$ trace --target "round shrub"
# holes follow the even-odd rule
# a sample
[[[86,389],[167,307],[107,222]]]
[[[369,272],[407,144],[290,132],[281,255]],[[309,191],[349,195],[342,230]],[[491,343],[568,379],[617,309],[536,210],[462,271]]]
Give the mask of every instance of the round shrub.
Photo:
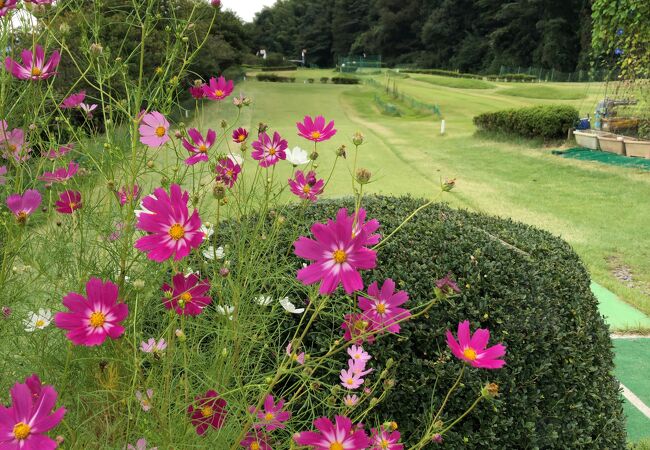
[[[441,419],[448,424],[463,413],[487,382],[499,384],[499,394],[496,399],[479,403],[478,407],[445,435],[445,448],[482,449],[625,449],[624,422],[618,384],[612,375],[613,355],[607,327],[598,311],[597,302],[590,290],[590,277],[578,257],[566,242],[544,231],[516,222],[450,208],[443,205],[434,205],[422,211],[379,250],[377,270],[364,273],[364,284],[391,278],[411,296],[407,308],[434,298],[435,281],[451,272],[463,291],[461,295],[436,305],[426,315],[405,323],[399,336],[385,336],[368,348],[379,371],[385,368],[388,360],[393,359],[395,384],[366,423],[388,420],[397,421],[407,444],[417,441],[427,424],[429,405],[438,406],[457,376],[462,364],[451,356],[444,339],[445,329],[455,330],[459,321],[469,319],[473,330],[478,327],[491,329],[491,344],[502,342],[507,345],[506,367],[498,371],[467,369],[461,386],[452,396]],[[377,218],[381,224],[380,231],[385,237],[425,201],[411,198],[369,197],[363,201],[369,218]],[[334,217],[340,207],[353,208],[352,200],[325,201],[305,209],[301,206],[282,213],[292,220],[303,220],[302,233],[307,235],[309,224]],[[342,335],[339,324],[320,321],[307,342],[315,355],[331,345],[331,335]],[[295,236],[295,229],[292,225],[278,248],[285,253]],[[342,312],[351,307],[334,298],[333,302]]]
[[[525,108],[504,110],[480,114],[473,119],[474,123],[479,130],[518,135],[528,138],[557,139],[566,138],[569,129],[575,125],[579,118],[578,111],[573,107],[565,105],[541,105]]]

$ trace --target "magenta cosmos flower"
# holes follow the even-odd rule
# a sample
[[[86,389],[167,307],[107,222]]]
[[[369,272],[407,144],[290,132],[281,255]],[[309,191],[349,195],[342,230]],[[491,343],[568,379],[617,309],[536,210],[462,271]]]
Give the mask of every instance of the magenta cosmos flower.
[[[195,404],[188,406],[188,413],[190,416],[192,425],[195,426],[197,434],[202,435],[206,433],[209,428],[218,429],[222,427],[225,421],[226,413],[226,408],[227,402],[218,395],[216,391],[210,389],[205,395],[195,397]]]
[[[74,144],[71,143],[66,145],[62,146],[57,149],[50,149],[46,155],[48,159],[53,160],[57,159],[65,155],[71,151],[74,147]]]
[[[126,203],[130,203],[137,200],[140,194],[140,189],[138,185],[135,185],[131,188],[124,186],[119,190],[115,193],[120,204],[120,206],[124,206]]]
[[[344,339],[348,341],[352,341],[359,345],[360,345],[365,341],[371,344],[375,341],[375,336],[372,334],[365,334],[371,332],[370,325],[371,323],[370,319],[361,313],[356,313],[352,314],[347,314],[344,316],[344,320],[340,327],[344,330]]]
[[[9,407],[0,406],[0,450],[49,450],[57,448],[58,444],[45,434],[59,424],[67,411],[63,407],[53,411],[58,395],[54,388],[48,385],[41,386],[39,378],[35,375],[27,379],[25,383],[16,383],[10,391],[12,403]]]
[[[203,90],[205,97],[211,100],[222,100],[228,97],[232,93],[234,88],[234,84],[232,80],[227,80],[222,76],[217,79],[213,77],[210,79],[208,84],[203,85]]]
[[[56,74],[56,69],[60,61],[60,52],[54,51],[48,61],[45,63],[45,54],[42,46],[36,44],[34,53],[30,50],[26,49],[21,52],[22,65],[9,57],[5,58],[5,68],[15,77],[22,80],[41,80],[49,78]]]
[[[314,421],[314,425],[318,431],[308,431],[297,433],[294,437],[295,442],[299,445],[311,447],[314,450],[366,450],[371,443],[370,440],[363,429],[353,427],[351,420],[344,416],[336,416],[334,424],[328,418],[324,417],[319,418]]]
[[[118,303],[118,286],[110,281],[105,282],[97,278],[91,278],[86,285],[86,297],[74,292],[68,293],[63,299],[63,304],[70,312],[60,312],[55,315],[55,323],[58,328],[69,330],[66,336],[74,345],[95,346],[103,344],[107,337],[117,339],[124,333],[125,329],[121,324],[126,318],[128,314],[128,306],[124,303]]]
[[[321,142],[329,139],[335,135],[337,131],[334,127],[334,121],[330,121],[326,126],[324,117],[319,115],[314,119],[306,115],[302,123],[298,122],[297,121],[298,135],[314,142]]]
[[[152,112],[144,115],[141,119],[141,124],[139,128],[140,138],[140,142],[150,147],[155,148],[162,146],[170,140],[168,133],[170,125],[166,118],[161,113],[153,110]]]
[[[165,308],[175,310],[177,314],[181,315],[198,316],[203,310],[203,308],[211,303],[212,299],[206,295],[210,289],[210,285],[207,279],[201,281],[196,274],[191,274],[186,277],[183,273],[178,273],[172,278],[172,287],[165,283],[162,287],[164,293],[163,302]]]
[[[223,183],[230,188],[232,188],[237,180],[238,176],[241,171],[241,166],[229,158],[224,158],[219,161],[215,169],[217,174],[216,181]]]
[[[297,272],[298,279],[307,285],[321,281],[319,292],[323,294],[331,294],[341,283],[348,294],[363,289],[363,283],[359,270],[366,270],[373,269],[376,265],[376,252],[364,246],[368,239],[367,230],[363,225],[355,235],[353,231],[354,215],[348,216],[346,208],[341,208],[338,213],[335,221],[328,220],[327,224],[316,223],[310,228],[315,239],[310,239],[302,236],[294,243],[296,255],[315,262]]]
[[[403,444],[400,444],[399,441],[401,436],[399,431],[389,431],[385,430],[382,425],[378,430],[374,428],[371,430],[372,432],[371,440],[372,444],[371,450],[403,450],[404,448]]]
[[[70,95],[70,96],[63,100],[59,107],[62,109],[73,109],[79,107],[81,103],[83,103],[85,99],[86,93],[83,89],[82,91]]]
[[[284,399],[281,399],[276,405],[274,402],[274,398],[272,395],[268,395],[265,399],[263,409],[260,411],[253,407],[250,408],[252,413],[257,416],[258,422],[253,425],[257,428],[265,427],[269,432],[279,428],[285,428],[285,422],[289,420],[292,412],[283,410],[284,403]]]
[[[188,255],[192,249],[200,246],[204,237],[204,233],[200,231],[201,225],[201,220],[196,208],[190,216],[188,209],[189,193],[181,190],[180,185],[172,184],[170,188],[170,195],[162,188],[155,189],[154,194],[144,198],[142,204],[145,210],[138,215],[137,228],[150,234],[139,239],[134,247],[146,253],[148,258],[157,262],[162,262],[173,256],[176,261],[180,260]]]
[[[193,85],[189,88],[189,92],[193,98],[197,100],[205,98],[205,94],[204,89],[205,84],[203,83],[202,83],[198,85]]]
[[[252,158],[259,161],[260,167],[268,167],[276,164],[280,160],[286,159],[286,155],[285,150],[287,149],[288,145],[287,141],[281,138],[279,133],[275,132],[272,140],[265,131],[259,135],[258,140],[252,143],[254,150],[251,154]]]
[[[46,182],[47,184],[51,184],[55,182],[65,182],[71,179],[78,171],[79,165],[74,162],[70,162],[67,168],[63,167],[55,169],[53,172],[47,172],[43,173],[43,175],[39,177],[39,180]]]
[[[259,431],[255,431],[247,434],[246,438],[240,442],[240,445],[247,450],[272,450],[272,448],[268,442],[268,437]]]
[[[10,10],[16,8],[17,2],[17,0],[2,0],[4,1],[0,1],[0,17],[1,17],[5,16],[8,12]]]
[[[22,195],[18,194],[14,194],[7,197],[6,202],[7,206],[12,212],[20,223],[25,223],[29,215],[31,215],[40,206],[42,199],[40,193],[36,190],[28,190]]]
[[[446,333],[447,343],[453,354],[458,358],[469,363],[473,367],[489,369],[497,369],[505,366],[505,361],[497,358],[504,356],[506,352],[506,347],[501,344],[486,348],[490,335],[489,329],[477,329],[473,336],[470,333],[470,324],[467,320],[458,324],[458,341],[455,340],[453,335],[449,329]]]
[[[206,162],[209,160],[208,155],[208,150],[213,146],[216,139],[216,133],[213,129],[208,129],[205,139],[195,127],[186,131],[192,142],[184,138],[182,142],[183,145],[192,156],[184,161],[188,165],[193,165],[202,161]]]
[[[366,317],[371,321],[370,326],[372,330],[377,330],[381,333],[387,331],[393,333],[399,333],[400,329],[399,321],[410,317],[410,312],[400,306],[409,300],[408,294],[404,291],[395,292],[395,282],[391,279],[386,279],[383,284],[380,291],[377,282],[372,283],[368,288],[367,293],[368,297],[360,296],[358,302]]]
[[[296,171],[294,179],[289,179],[288,182],[292,193],[304,200],[309,200],[313,202],[317,201],[318,195],[322,194],[325,183],[323,179],[317,180],[315,172],[313,171],[308,172],[306,176],[301,170]]]
[[[77,191],[70,190],[66,190],[60,194],[59,200],[55,203],[56,211],[63,214],[71,214],[78,209],[83,207],[81,193]]]
[[[242,143],[248,138],[249,134],[247,130],[241,127],[235,130],[234,129],[232,136],[233,142],[241,144]]]

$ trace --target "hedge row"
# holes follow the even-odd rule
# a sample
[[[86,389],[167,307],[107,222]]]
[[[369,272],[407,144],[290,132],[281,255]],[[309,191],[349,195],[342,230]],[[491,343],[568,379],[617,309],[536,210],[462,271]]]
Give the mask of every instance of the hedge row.
[[[264,82],[282,82],[291,83],[295,82],[296,78],[292,77],[281,76],[273,73],[265,74],[267,73],[261,73],[256,75],[256,80]]]
[[[543,105],[518,109],[511,109],[477,115],[473,120],[478,129],[485,131],[513,134],[529,138],[558,139],[566,137],[569,129],[573,127],[579,118],[578,112],[574,107],[563,105]]]
[[[331,78],[331,82],[335,84],[359,84],[360,82],[361,81],[357,78],[351,77],[342,77],[336,76],[338,77],[333,77]]]
[[[482,403],[445,437],[445,449],[624,449],[626,436],[618,383],[613,376],[613,354],[608,328],[598,310],[597,302],[590,289],[590,277],[579,258],[567,243],[547,232],[511,221],[436,205],[421,212],[382,247],[378,255],[377,270],[363,273],[365,284],[390,277],[411,296],[407,308],[432,299],[436,280],[451,272],[463,290],[461,296],[437,305],[426,315],[405,323],[399,336],[387,337],[367,347],[379,372],[390,358],[397,364],[394,374],[396,385],[366,423],[395,420],[408,444],[412,445],[425,427],[427,407],[433,399],[439,405],[446,390],[453,384],[461,365],[446,348],[444,333],[446,329],[454,329],[460,320],[469,319],[473,327],[490,328],[492,343],[503,342],[507,345],[506,367],[498,371],[468,369],[462,386],[451,398],[441,419],[447,424],[463,413],[486,382],[499,384],[499,395],[494,401]],[[378,219],[381,224],[380,232],[385,236],[425,200],[411,198],[369,197],[363,201],[369,217]],[[339,207],[354,208],[351,199],[321,202],[306,210],[298,206],[287,212],[286,217],[304,217],[303,233],[308,233],[309,224],[334,217]],[[309,337],[308,352],[316,354],[329,346],[341,333],[338,322],[320,321]],[[287,241],[276,247],[284,252],[295,237],[295,228],[291,226],[284,237]],[[336,296],[331,303],[343,313],[349,311],[349,302]],[[295,259],[295,269],[300,268],[303,261]],[[325,368],[335,374],[340,367]]]
[[[486,78],[490,81],[500,81],[513,82],[517,81],[522,82],[531,82],[538,81],[538,77],[534,75],[524,74],[505,74],[501,75],[490,75]]]
[[[298,67],[294,65],[291,65],[287,66],[266,67],[259,68],[263,72],[284,71],[296,71]]]
[[[407,73],[422,74],[437,75],[456,78],[484,79],[483,76],[475,74],[463,73],[453,71],[438,69],[404,69],[399,72]]]

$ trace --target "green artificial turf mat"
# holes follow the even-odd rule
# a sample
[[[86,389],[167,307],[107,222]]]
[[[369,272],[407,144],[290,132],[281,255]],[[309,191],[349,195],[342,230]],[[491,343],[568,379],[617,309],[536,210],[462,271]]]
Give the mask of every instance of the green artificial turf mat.
[[[559,150],[553,151],[553,154],[566,158],[587,161],[593,161],[611,165],[627,167],[645,170],[650,170],[650,159],[624,156],[608,152],[591,150],[586,148],[578,147],[565,150]]]

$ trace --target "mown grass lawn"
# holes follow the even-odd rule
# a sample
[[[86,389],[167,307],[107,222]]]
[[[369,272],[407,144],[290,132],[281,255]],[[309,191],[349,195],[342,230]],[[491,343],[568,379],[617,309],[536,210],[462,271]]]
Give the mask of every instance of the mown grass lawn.
[[[290,146],[299,145],[309,150],[309,144],[296,136],[295,123],[305,115],[324,114],[335,121],[339,132],[335,139],[320,148],[320,166],[329,168],[336,148],[342,144],[350,144],[350,137],[357,129],[366,134],[366,144],[362,147],[360,165],[372,171],[375,182],[368,187],[369,192],[389,194],[410,194],[429,197],[438,195],[440,182],[446,178],[458,178],[458,188],[443,199],[455,206],[507,217],[546,229],[570,242],[586,263],[594,279],[646,313],[650,313],[650,298],[641,287],[650,281],[650,239],[645,229],[650,220],[650,210],[638,206],[650,194],[650,174],[641,171],[563,159],[551,155],[550,149],[531,142],[499,142],[475,136],[471,117],[485,111],[558,101],[501,95],[500,90],[513,87],[505,83],[496,83],[497,89],[473,90],[448,88],[408,78],[397,81],[399,90],[419,100],[440,105],[447,123],[447,134],[441,137],[438,121],[429,116],[408,114],[402,117],[392,117],[381,114],[373,99],[378,90],[369,86],[344,86],[299,82],[287,84],[248,82],[241,84],[237,89],[254,98],[254,106],[242,117],[244,124],[253,127],[263,120],[289,139]],[[576,105],[583,113],[591,110],[602,93],[602,84],[550,85],[557,89],[583,89],[585,98],[558,102]],[[330,197],[350,194],[346,169],[338,168],[327,191]],[[617,266],[629,267],[637,284],[634,288],[623,284],[612,273]],[[305,71],[296,72],[298,79],[316,78],[333,75],[332,71]],[[217,128],[222,115],[206,114],[206,122]],[[520,85],[518,89],[538,89],[537,85]]]

